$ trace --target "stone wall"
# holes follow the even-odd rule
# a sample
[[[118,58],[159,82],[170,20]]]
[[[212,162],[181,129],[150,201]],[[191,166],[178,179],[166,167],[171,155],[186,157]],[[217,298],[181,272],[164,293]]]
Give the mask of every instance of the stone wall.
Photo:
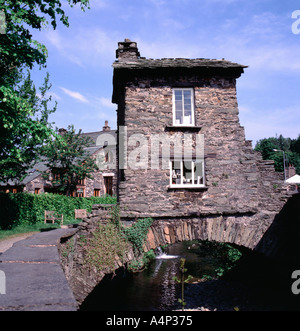
[[[24,191],[26,191],[30,193],[35,193],[35,189],[39,189],[39,192],[40,194],[45,193],[44,188],[46,181],[43,179],[42,175],[39,175],[39,176],[25,185]]]
[[[85,262],[85,256],[86,253],[84,247],[89,239],[98,228],[99,224],[106,225],[111,219],[111,209],[114,205],[94,205],[92,211],[82,223],[80,223],[75,234],[67,239],[61,242],[60,249],[61,263],[67,279],[77,301],[79,306],[101,281],[106,275],[113,274],[118,269],[126,266],[126,264],[131,262],[135,257],[133,250],[130,246],[124,257],[115,256],[115,264],[113,269],[104,269],[100,271]]]
[[[170,178],[170,170],[153,170],[149,159],[148,170],[134,170],[129,168],[124,170],[123,177],[119,184],[119,198],[123,217],[130,219],[141,217],[151,217],[158,218],[202,215],[256,213],[260,210],[280,210],[283,205],[280,194],[283,182],[283,177],[275,172],[272,162],[262,160],[261,155],[253,150],[250,142],[245,140],[244,128],[240,126],[238,106],[236,94],[236,79],[232,77],[215,77],[205,78],[196,75],[192,76],[175,75],[166,77],[160,75],[145,77],[140,72],[138,76],[132,76],[125,86],[124,95],[125,106],[119,105],[119,124],[126,125],[128,137],[138,133],[149,139],[149,151],[151,146],[151,136],[165,133],[171,136],[177,132],[169,128],[172,124],[172,87],[176,85],[193,86],[195,93],[195,103],[196,125],[202,128],[199,132],[187,129],[183,132],[195,135],[204,134],[205,152],[205,167],[206,189],[173,189],[169,188]],[[133,150],[128,147],[128,154]]]
[[[232,243],[252,249],[254,249],[261,238],[261,231],[259,231],[258,223],[256,217],[252,215],[251,217],[247,216],[234,217],[230,216],[221,216],[183,219],[174,220],[174,219],[155,221],[149,231],[145,247],[145,251],[156,248],[159,246],[173,244],[178,242],[196,240],[207,240],[211,241]]]

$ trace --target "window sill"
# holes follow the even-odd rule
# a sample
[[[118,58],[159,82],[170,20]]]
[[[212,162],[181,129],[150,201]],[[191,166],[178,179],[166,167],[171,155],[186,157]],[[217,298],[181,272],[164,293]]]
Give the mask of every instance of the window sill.
[[[165,131],[190,131],[188,130],[193,131],[199,131],[203,128],[202,127],[196,126],[166,126],[165,129]]]
[[[167,190],[169,191],[174,190],[186,190],[199,191],[208,190],[208,187],[206,186],[190,186],[186,185],[174,186],[169,186],[171,185],[167,186]]]

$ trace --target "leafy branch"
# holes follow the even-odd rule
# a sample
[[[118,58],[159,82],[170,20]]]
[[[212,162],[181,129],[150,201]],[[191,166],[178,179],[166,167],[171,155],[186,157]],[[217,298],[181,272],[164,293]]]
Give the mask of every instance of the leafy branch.
[[[192,278],[191,274],[190,276],[189,274],[185,280],[185,274],[188,270],[185,267],[185,265],[186,259],[182,258],[180,261],[180,265],[179,269],[181,276],[179,279],[177,276],[173,277],[173,280],[180,284],[181,284],[181,298],[178,299],[178,301],[182,306],[182,311],[184,311],[184,308],[186,305],[187,304],[184,299],[184,284],[188,283]]]

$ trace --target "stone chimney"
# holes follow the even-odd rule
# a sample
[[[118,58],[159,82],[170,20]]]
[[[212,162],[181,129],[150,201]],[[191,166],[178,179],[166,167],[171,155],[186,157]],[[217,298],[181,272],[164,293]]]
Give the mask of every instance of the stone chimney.
[[[108,121],[105,121],[105,126],[103,126],[103,131],[105,131],[106,132],[111,130],[111,128],[108,124]]]
[[[124,42],[119,42],[118,44],[118,48],[116,52],[116,58],[120,61],[126,61],[130,59],[138,59],[140,56],[140,54],[138,50],[137,43],[135,42],[133,42],[129,39],[125,39]]]

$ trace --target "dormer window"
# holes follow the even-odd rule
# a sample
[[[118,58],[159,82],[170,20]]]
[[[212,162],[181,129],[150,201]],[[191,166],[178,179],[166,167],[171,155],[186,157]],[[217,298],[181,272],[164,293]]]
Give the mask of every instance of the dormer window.
[[[194,90],[191,88],[174,88],[173,91],[173,126],[195,126],[194,102]]]

